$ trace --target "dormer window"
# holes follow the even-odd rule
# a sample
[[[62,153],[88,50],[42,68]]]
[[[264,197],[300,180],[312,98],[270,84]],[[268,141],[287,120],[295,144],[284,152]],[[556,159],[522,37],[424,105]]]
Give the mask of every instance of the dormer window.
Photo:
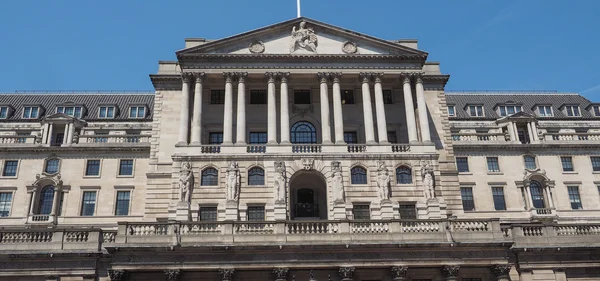
[[[592,112],[594,116],[599,117],[600,117],[600,105],[595,105],[593,106],[592,107]]]
[[[454,117],[455,115],[455,106],[453,105],[449,105],[448,108],[448,116],[450,117]]]
[[[481,105],[470,105],[469,108],[469,113],[471,117],[483,117],[484,115],[483,106]]]
[[[522,107],[517,105],[503,105],[498,107],[499,115],[502,116],[508,116],[522,111]]]
[[[34,119],[38,118],[39,112],[39,107],[35,106],[25,106],[23,109],[22,119]]]
[[[145,106],[131,106],[129,112],[129,118],[145,118]]]
[[[538,115],[541,117],[552,117],[553,115],[552,106],[544,105],[542,106],[538,106]]]
[[[565,111],[567,116],[570,117],[577,117],[581,116],[580,111],[578,106],[574,105],[569,105],[565,106]]]
[[[7,106],[3,106],[1,107],[0,108],[0,119],[4,119],[8,118],[8,108]]]
[[[61,113],[78,118],[81,118],[82,116],[82,107],[80,106],[59,106],[56,111],[57,113]]]
[[[101,106],[99,107],[98,118],[114,118],[115,116],[115,107],[113,106]]]

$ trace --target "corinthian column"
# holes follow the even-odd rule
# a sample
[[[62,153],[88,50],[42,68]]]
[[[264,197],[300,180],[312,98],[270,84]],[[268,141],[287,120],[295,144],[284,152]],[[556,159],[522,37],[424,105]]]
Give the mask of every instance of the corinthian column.
[[[387,137],[387,123],[385,113],[385,108],[383,98],[382,81],[383,73],[374,73],[375,83],[374,88],[375,92],[376,110],[378,133],[378,138],[379,142],[384,144],[389,143]]]
[[[332,73],[331,75],[333,78],[333,100],[334,118],[335,144],[345,144],[344,137],[344,127],[343,120],[342,105],[340,83],[341,73]]]
[[[446,281],[454,281],[458,280],[458,276],[460,268],[459,266],[449,265],[442,267],[442,273],[444,276]]]
[[[289,112],[288,89],[288,78],[290,73],[288,72],[286,73],[279,73],[280,79],[281,79],[280,92],[281,97],[280,102],[280,112],[281,116],[280,125],[280,142],[283,144],[290,144],[290,135],[289,116]]]
[[[495,265],[491,267],[491,271],[494,275],[498,281],[510,281],[509,272],[510,274],[511,266],[509,265]]]
[[[422,74],[418,74],[416,77],[416,84],[417,104],[419,116],[419,121],[421,132],[421,142],[431,142],[429,123],[428,119],[426,102],[425,100],[423,83],[422,78]]]
[[[224,107],[223,130],[223,145],[232,145],[232,130],[233,124],[232,126],[233,110],[233,88],[232,84],[233,80],[233,73],[224,73],[225,81],[225,94]]]
[[[195,73],[195,84],[194,99],[192,119],[191,138],[191,144],[201,144],[201,127],[202,105],[202,100],[203,80],[205,76],[205,73]]]
[[[237,73],[238,83],[238,87],[237,110],[237,120],[236,124],[237,128],[236,135],[236,145],[246,145],[246,126],[245,93],[245,78],[247,75],[247,73]]]
[[[179,134],[179,144],[187,144],[188,140],[188,135],[189,113],[189,101],[190,93],[189,89],[190,75],[189,73],[182,73],[182,80],[183,80],[181,96],[180,121]]]
[[[277,121],[276,106],[276,87],[275,83],[276,73],[268,72],[266,75],[268,79],[268,103],[267,107],[268,125],[267,135],[268,139],[268,144],[277,144],[277,130],[276,125]]]
[[[370,92],[369,81],[371,74],[369,73],[360,73],[359,77],[362,81],[362,88],[363,110],[365,129],[365,138],[367,143],[375,143],[374,135],[373,118]]]
[[[332,144],[331,138],[330,117],[329,109],[328,88],[327,82],[329,75],[326,73],[317,73],[320,84],[320,102],[321,120],[321,124],[322,144]]]
[[[415,120],[414,107],[412,95],[411,82],[411,74],[407,73],[402,74],[403,84],[404,99],[405,105],[406,118],[406,122],[409,140],[409,142],[416,142],[418,141],[416,124]]]

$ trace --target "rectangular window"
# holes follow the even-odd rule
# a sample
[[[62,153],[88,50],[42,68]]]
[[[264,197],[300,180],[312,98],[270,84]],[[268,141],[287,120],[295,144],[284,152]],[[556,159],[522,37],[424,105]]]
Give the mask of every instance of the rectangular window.
[[[8,118],[8,107],[4,106],[2,107],[0,107],[0,119],[4,119]]]
[[[498,161],[498,157],[487,157],[487,164],[488,172],[500,172],[499,164]]]
[[[469,168],[468,159],[467,157],[456,157],[456,161],[457,167],[459,173],[462,172],[464,173],[469,172]]]
[[[249,137],[249,143],[252,144],[266,144],[267,142],[267,132],[250,132]]]
[[[580,114],[579,107],[577,106],[565,106],[565,111],[566,109],[567,116],[572,117],[577,117],[581,116]]]
[[[0,194],[0,217],[8,217],[10,214],[11,207],[12,201],[12,193],[10,192],[3,192],[1,193]]]
[[[593,110],[594,116],[599,117],[600,117],[600,106],[596,105],[597,106],[593,106]]]
[[[574,168],[571,156],[562,156],[561,159],[562,166],[563,172],[570,172],[574,171]]]
[[[267,104],[267,91],[265,90],[251,90],[250,93],[250,104]]]
[[[394,144],[398,143],[397,138],[397,136],[396,131],[388,131],[387,133],[388,141],[393,144]]]
[[[469,112],[470,116],[475,117],[483,117],[484,115],[483,110],[483,106],[481,105],[473,105],[469,106]]]
[[[129,215],[130,199],[130,191],[118,191],[116,196],[115,209],[115,215],[118,216],[125,216]]]
[[[471,187],[461,187],[461,195],[463,207],[464,212],[465,211],[474,211],[475,209],[474,200],[473,196],[472,189]]]
[[[86,167],[85,175],[88,176],[99,176],[100,174],[100,160],[87,160]]]
[[[503,190],[503,187],[492,187],[492,192],[495,210],[506,210],[505,198]]]
[[[355,104],[354,98],[354,94],[352,90],[343,90],[342,93],[342,104]]]
[[[98,117],[101,118],[114,118],[115,112],[115,107],[109,106],[102,106],[99,108]]]
[[[393,99],[392,90],[383,90],[383,96],[384,104],[393,104]]]
[[[222,144],[223,140],[223,133],[221,132],[210,132],[209,135],[209,144]]]
[[[506,116],[514,114],[522,111],[522,107],[520,106],[511,105],[507,106],[500,106],[498,107],[499,109],[500,116]]]
[[[129,176],[133,175],[133,160],[131,159],[122,160],[124,159],[120,160],[119,171],[119,175],[124,176]]]
[[[129,110],[129,118],[145,118],[145,107],[143,106],[131,106]]]
[[[525,155],[524,158],[525,168],[531,170],[535,170],[537,167],[536,160],[534,156],[529,155]]]
[[[358,143],[357,133],[355,132],[344,132],[344,141],[349,144],[354,144]]]
[[[311,94],[310,90],[295,90],[294,93],[294,104],[309,104],[311,103],[311,99],[310,94]]]
[[[23,109],[23,116],[22,114],[23,119],[33,119],[38,118],[39,111],[39,107],[37,107],[25,106]]]
[[[83,191],[82,203],[81,212],[81,216],[93,216],[94,214],[96,202],[96,191],[85,191],[84,193]]]
[[[264,221],[265,219],[265,207],[263,206],[248,206],[247,213],[247,220],[250,221]]]
[[[448,114],[450,117],[454,117],[455,115],[455,107],[454,105],[450,105],[449,107],[448,105]]]
[[[71,116],[79,118],[83,117],[82,116],[82,107],[80,106],[58,106],[56,112],[58,113],[62,113]]]
[[[2,176],[7,177],[15,177],[17,174],[18,160],[7,160],[4,162],[4,166],[2,172]]]
[[[353,216],[355,220],[369,220],[370,218],[370,205],[366,204],[355,204],[357,205],[353,205]]]
[[[552,107],[550,106],[538,106],[538,113],[540,117],[551,117],[553,116]]]
[[[399,206],[399,209],[400,219],[404,219],[411,220],[417,219],[417,215],[416,211],[415,204],[402,204],[402,202]]]
[[[225,96],[224,90],[211,90],[211,94],[210,103],[213,104],[224,104]]]
[[[583,209],[579,192],[579,187],[577,186],[568,186],[568,191],[570,203],[573,210]]]
[[[199,214],[199,221],[217,221],[217,207],[200,207]]]
[[[600,171],[600,157],[594,156],[596,157],[590,157],[592,165],[593,171]]]

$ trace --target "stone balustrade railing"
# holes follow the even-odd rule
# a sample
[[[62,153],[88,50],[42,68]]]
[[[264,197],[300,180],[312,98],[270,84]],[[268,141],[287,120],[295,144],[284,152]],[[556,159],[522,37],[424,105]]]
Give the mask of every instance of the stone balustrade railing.
[[[452,137],[453,141],[472,142],[506,142],[504,134],[500,133],[454,133],[456,134],[452,134]]]
[[[129,144],[146,143],[150,143],[150,135],[85,135],[79,137],[78,144],[113,144],[118,143]]]
[[[242,153],[261,154],[268,154],[275,153],[280,154],[284,153],[295,154],[339,153],[351,153],[355,154],[364,153],[393,153],[422,152],[432,152],[435,150],[433,145],[415,145],[416,150],[412,152],[412,146],[408,144],[319,144],[276,144],[272,145],[266,144],[249,144],[245,146],[212,144],[214,145],[200,145],[194,144],[189,147],[199,147],[196,151],[202,154],[238,154]]]
[[[101,229],[37,229],[0,229],[0,251],[26,251],[30,250],[37,251],[43,250],[48,251],[68,250],[69,251],[75,250],[99,252],[101,248],[102,243],[113,243],[102,237],[110,237],[109,232],[103,233]],[[112,232],[116,236],[116,232]]]
[[[452,140],[457,143],[472,144],[472,143],[483,144],[499,144],[510,142],[506,140],[506,136],[501,133],[452,133]],[[546,133],[541,136],[541,142],[549,143],[556,142],[571,142],[573,143],[589,141],[600,141],[600,133]]]
[[[36,144],[36,136],[32,135],[0,135],[0,144]]]
[[[544,135],[544,140],[549,141],[599,141],[600,139],[600,133],[548,133]]]

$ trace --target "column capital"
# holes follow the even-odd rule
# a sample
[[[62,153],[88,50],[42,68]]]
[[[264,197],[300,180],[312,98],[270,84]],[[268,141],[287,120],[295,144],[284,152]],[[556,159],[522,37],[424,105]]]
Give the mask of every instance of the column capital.
[[[192,77],[193,77],[193,73],[189,72],[182,72],[181,74],[183,82],[185,83],[189,83]]]
[[[166,281],[178,281],[180,276],[180,270],[176,269],[174,270],[166,270],[164,271],[165,275]]]
[[[442,273],[446,278],[448,280],[457,278],[459,273],[460,267],[461,266],[455,265],[447,265],[442,267]]]
[[[195,83],[202,83],[206,76],[207,75],[203,72],[197,72],[193,74],[193,75],[195,79]]]
[[[234,78],[235,78],[235,73],[233,72],[224,72],[223,75],[225,79],[225,82],[228,83],[232,83]]]
[[[340,275],[341,280],[346,281],[352,280],[354,271],[355,271],[355,268],[351,266],[347,266],[349,267],[340,267],[338,271],[339,277]]]
[[[273,275],[275,276],[276,280],[286,280],[287,278],[288,273],[289,269],[288,267],[277,267],[273,269]]]
[[[114,270],[110,269],[108,270],[107,271],[108,275],[111,281],[123,281],[126,279],[124,278],[126,273],[124,270]]]
[[[372,76],[374,80],[375,83],[382,83],[382,79],[384,75],[384,73],[383,72],[379,72],[377,73],[373,73]]]
[[[276,72],[266,72],[265,75],[266,79],[267,77],[268,83],[275,83],[276,77],[277,79],[277,75],[278,73]]]
[[[401,73],[400,76],[404,84],[410,84],[412,76],[413,76],[413,73],[409,72],[405,72],[407,73]]]
[[[330,76],[330,74],[325,72],[318,72],[317,75],[318,79],[320,83],[327,83]]]
[[[374,73],[366,72],[362,72],[360,73],[359,74],[359,78],[362,83],[368,83],[371,78],[373,74]]]
[[[279,79],[280,79],[282,83],[287,83],[289,79],[290,73],[291,72],[278,72],[277,75]]]
[[[246,76],[247,78],[248,73],[246,72],[237,72],[236,71],[235,76],[237,79],[238,83],[244,83],[245,81]]]
[[[329,73],[329,74],[332,79],[333,83],[339,83],[340,81],[340,77],[341,79],[342,73],[340,72],[333,72]]]
[[[422,72],[415,72],[417,73],[413,73],[413,77],[415,78],[417,84],[418,83],[423,84],[423,79],[424,73]]]
[[[223,269],[219,269],[219,274],[220,276],[222,281],[232,281],[235,270],[236,269],[230,268],[221,268]]]
[[[392,274],[393,278],[394,281],[399,281],[406,280],[406,276],[408,268],[409,267],[403,266],[393,266],[391,269]]]
[[[505,276],[509,275],[509,273],[511,269],[511,265],[505,264],[503,265],[494,265],[490,267],[491,271],[496,277]]]

